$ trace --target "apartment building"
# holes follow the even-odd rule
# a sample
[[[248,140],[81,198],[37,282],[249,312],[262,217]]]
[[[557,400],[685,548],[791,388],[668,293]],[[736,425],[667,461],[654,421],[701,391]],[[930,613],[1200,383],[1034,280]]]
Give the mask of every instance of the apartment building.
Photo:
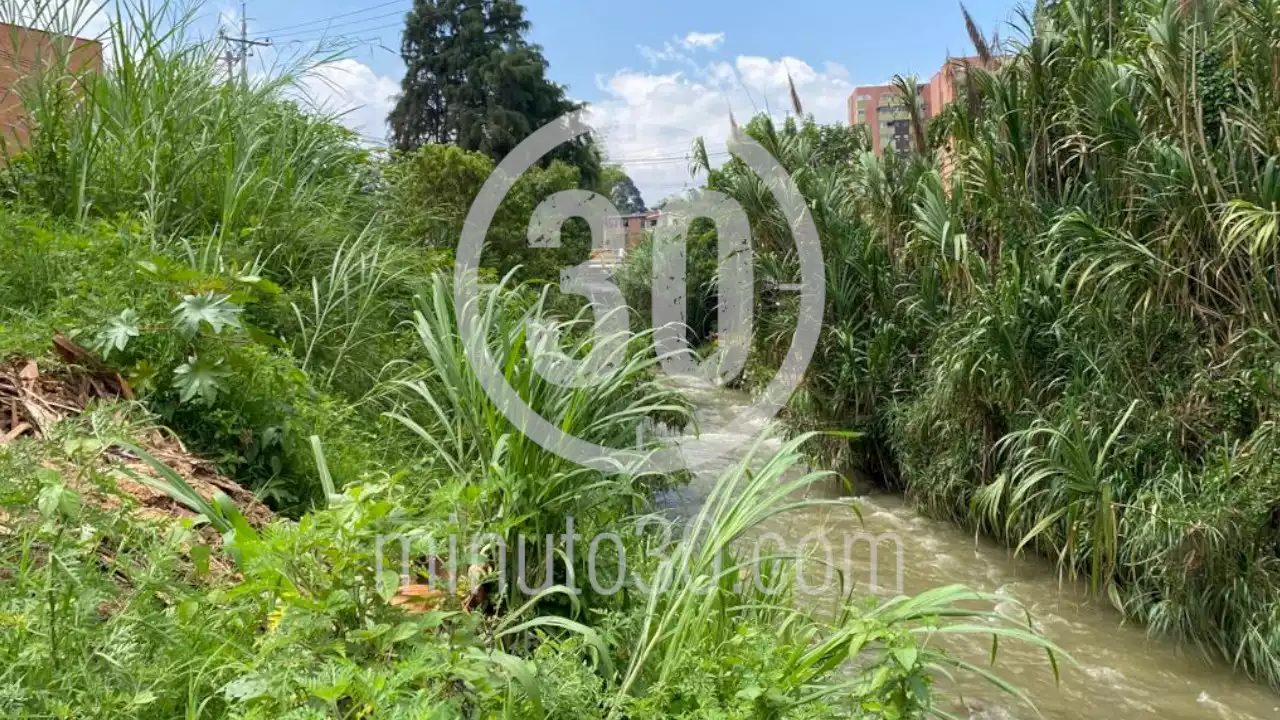
[[[13,152],[26,144],[32,130],[23,110],[21,94],[23,80],[41,69],[66,60],[68,69],[74,73],[84,70],[100,71],[102,66],[102,49],[99,41],[54,34],[22,26],[0,23],[0,132],[9,151]]]
[[[605,250],[596,250],[591,254],[596,261],[607,263],[616,263],[621,261],[629,250],[633,249],[648,233],[661,225],[668,224],[672,219],[670,215],[658,210],[647,210],[639,213],[625,214],[611,220],[606,227]]]
[[[910,149],[910,117],[901,94],[897,88],[891,85],[858,86],[849,99],[849,121],[851,125],[862,124],[869,126],[873,148],[878,155],[887,148],[897,151],[904,151]],[[920,85],[919,89],[925,104],[925,117],[931,116],[931,110],[928,106],[928,85]]]
[[[873,148],[877,154],[882,154],[886,148],[898,151],[910,150],[910,117],[901,93],[894,85],[857,86],[848,99],[849,125],[866,124],[870,130]],[[979,58],[957,58],[948,60],[927,82],[916,86],[923,105],[923,119],[927,120],[955,98],[956,85],[962,76],[965,63],[980,63]]]

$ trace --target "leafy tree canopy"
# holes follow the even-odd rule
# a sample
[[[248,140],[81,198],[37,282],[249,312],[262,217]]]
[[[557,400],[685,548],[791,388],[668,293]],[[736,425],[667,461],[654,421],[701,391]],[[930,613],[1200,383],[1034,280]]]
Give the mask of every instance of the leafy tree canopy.
[[[407,153],[425,144],[450,143],[500,160],[533,131],[582,105],[567,99],[565,87],[546,79],[547,63],[539,46],[524,40],[529,27],[522,4],[513,0],[417,0],[407,16],[400,52],[407,68],[398,100],[389,117],[394,147]],[[599,154],[593,143],[587,138],[563,145],[546,160],[558,159],[579,168],[584,187],[595,187],[600,181]]]
[[[647,207],[638,188],[633,181],[620,166],[610,165],[605,168],[604,175],[604,183],[607,187],[612,201],[621,213],[639,213],[645,211]]]

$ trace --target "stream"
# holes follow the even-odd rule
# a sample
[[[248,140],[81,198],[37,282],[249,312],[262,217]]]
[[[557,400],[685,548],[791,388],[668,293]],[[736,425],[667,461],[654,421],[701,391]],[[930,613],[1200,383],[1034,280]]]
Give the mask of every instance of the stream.
[[[910,595],[945,585],[959,584],[1010,598],[996,611],[1021,613],[1014,600],[1029,609],[1038,628],[1075,659],[1077,665],[1061,662],[1061,683],[1056,685],[1044,653],[1009,641],[1001,642],[995,671],[1028,693],[1042,717],[1055,720],[1111,718],[1165,720],[1266,720],[1280,717],[1280,696],[1223,663],[1208,662],[1194,647],[1163,638],[1149,638],[1142,627],[1127,622],[1105,599],[1089,595],[1084,583],[1062,578],[1049,560],[1014,553],[951,524],[922,517],[895,495],[872,492],[851,497],[863,516],[832,507],[802,509],[771,520],[761,532],[776,533],[793,551],[815,532],[832,539],[838,563],[842,561],[842,538],[890,533],[899,538],[903,549],[902,590]],[[737,419],[751,404],[748,395],[682,378],[670,378],[695,403],[700,440],[744,446],[742,450],[697,467],[692,483],[665,495],[662,502],[681,517],[695,512],[719,475],[750,447],[750,440],[766,430],[768,425],[743,423]],[[950,687],[944,678],[937,679],[945,710],[973,720],[1030,720],[1038,716],[1033,709],[977,679],[959,677],[961,687]],[[895,594],[897,559],[891,542],[879,543],[877,594]],[[870,542],[861,542],[847,556],[856,587],[864,593],[872,581]],[[988,662],[991,640],[974,636],[946,642],[950,650],[979,665]],[[811,486],[810,496],[845,497],[839,482]],[[839,598],[834,587],[826,594],[801,595],[818,608]],[[683,449],[690,436],[671,435],[667,441]],[[808,585],[821,585],[820,568]]]

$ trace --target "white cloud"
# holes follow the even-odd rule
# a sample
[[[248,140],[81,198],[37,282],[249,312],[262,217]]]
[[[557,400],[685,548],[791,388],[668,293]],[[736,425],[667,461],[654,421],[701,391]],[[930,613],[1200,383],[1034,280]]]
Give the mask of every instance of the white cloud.
[[[108,28],[110,17],[108,13],[109,8],[106,2],[86,2],[64,3],[36,2],[32,0],[19,0],[0,3],[0,22],[33,28],[60,35],[69,35],[87,39],[100,39]]]
[[[687,49],[695,49],[699,48],[711,50],[717,49],[723,44],[726,34],[722,32],[716,33],[690,32],[682,39],[681,44]]]
[[[217,13],[216,27],[220,30],[225,32],[229,35],[238,35],[240,24],[240,14],[238,9],[230,6],[223,5],[218,8]]]
[[[306,102],[319,111],[339,116],[338,120],[368,140],[382,142],[387,136],[386,118],[400,89],[399,80],[378,74],[370,67],[354,59],[344,58],[318,66],[301,79],[300,88]],[[0,0],[0,21],[28,26],[60,34],[69,34],[103,41],[106,64],[113,63],[114,55],[107,32],[113,17],[114,8],[101,0],[67,4],[23,3],[11,7]],[[237,32],[241,22],[238,10],[228,5],[219,5],[215,27]],[[263,68],[281,60],[274,48],[260,49],[255,55],[257,62],[251,64],[251,72],[255,78],[263,75]],[[173,10],[172,20],[183,11]],[[126,15],[126,31],[131,29]]]
[[[671,42],[666,42],[662,49],[656,49],[648,46],[640,45],[637,48],[643,57],[648,61],[650,65],[655,67],[663,62],[674,61],[686,61],[687,57],[673,46]]]
[[[31,0],[0,0],[0,23],[33,28],[57,35],[67,35],[101,43],[104,63],[113,63],[115,55],[109,33],[115,9],[106,2],[94,1],[61,3],[35,2]]]
[[[391,77],[379,75],[369,66],[349,57],[321,65],[304,77],[301,86],[311,103],[319,110],[340,115],[340,121],[369,141],[384,141],[387,135],[386,117],[394,105],[394,97],[400,90],[400,84]]]
[[[853,88],[847,69],[836,63],[824,63],[819,69],[796,57],[772,58],[745,55],[701,65],[679,54],[664,60],[684,66],[678,69],[641,71],[628,69],[597,77],[597,85],[604,97],[591,105],[590,122],[601,132],[609,160],[620,163],[640,188],[646,202],[651,205],[687,187],[698,187],[701,181],[689,174],[686,158],[696,137],[704,137],[714,166],[723,161],[730,132],[729,111],[744,125],[754,113],[769,111],[779,120],[790,110],[787,76],[789,70],[806,112],[821,122],[847,122],[847,99]]]
[[[697,69],[698,65],[691,55],[701,50],[714,51],[724,45],[725,33],[690,32],[682,38],[676,37],[664,42],[661,49],[643,45],[636,46],[638,50],[653,68],[668,62],[677,62]]]

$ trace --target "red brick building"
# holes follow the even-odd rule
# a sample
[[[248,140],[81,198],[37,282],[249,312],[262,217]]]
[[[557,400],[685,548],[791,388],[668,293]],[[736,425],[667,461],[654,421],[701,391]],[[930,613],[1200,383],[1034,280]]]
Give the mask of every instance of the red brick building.
[[[10,152],[25,145],[31,132],[23,107],[21,94],[23,81],[44,68],[54,67],[65,61],[67,69],[74,73],[85,70],[100,71],[102,67],[102,48],[98,41],[60,35],[20,26],[0,23],[0,131]]]
[[[645,235],[645,233],[657,227],[662,215],[661,211],[653,210],[621,216],[621,225],[624,236],[624,247],[629,250],[635,247]]]

